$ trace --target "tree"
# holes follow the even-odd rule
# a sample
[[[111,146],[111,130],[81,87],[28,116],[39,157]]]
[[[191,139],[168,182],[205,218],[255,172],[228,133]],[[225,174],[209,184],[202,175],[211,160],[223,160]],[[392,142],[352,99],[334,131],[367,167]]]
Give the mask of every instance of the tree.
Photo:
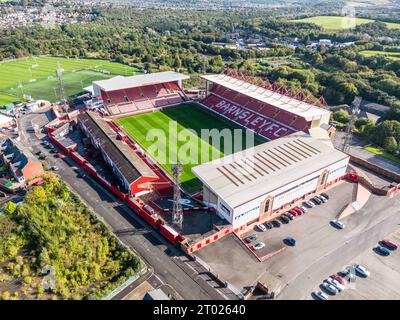
[[[392,153],[393,153],[398,150],[398,145],[396,139],[392,136],[385,138],[384,143],[383,145],[386,150]]]
[[[341,110],[339,110],[333,113],[332,116],[333,120],[344,124],[348,123],[349,119],[350,121],[350,116],[348,111],[343,109]]]
[[[14,214],[17,208],[17,206],[14,202],[10,201],[9,202],[8,201],[4,207],[4,211],[6,215],[10,216]]]

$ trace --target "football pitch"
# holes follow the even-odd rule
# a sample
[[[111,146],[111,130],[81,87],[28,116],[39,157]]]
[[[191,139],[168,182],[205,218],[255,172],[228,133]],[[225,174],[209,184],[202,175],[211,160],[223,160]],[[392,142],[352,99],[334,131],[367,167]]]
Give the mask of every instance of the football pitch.
[[[246,138],[251,140],[252,136],[238,126],[221,118],[209,111],[195,104],[183,104],[179,106],[159,111],[130,116],[115,120],[124,130],[129,135],[159,163],[167,172],[171,174],[171,164],[177,161],[183,164],[183,169],[180,179],[182,185],[189,193],[200,189],[202,185],[192,172],[191,168],[200,164],[249,147],[246,143]],[[224,129],[227,134],[226,138],[217,139],[220,143],[213,143],[212,139],[205,135],[203,129],[210,130],[215,129],[219,132]],[[266,141],[254,136],[254,146]],[[234,146],[229,147],[233,139]],[[159,138],[164,134],[166,138]],[[236,139],[231,138],[236,134]],[[238,129],[235,133],[234,134],[234,129]],[[176,131],[174,127],[176,121]]]
[[[0,106],[10,101],[23,100],[24,95],[30,96],[34,99],[45,99],[53,102],[60,100],[59,93],[59,85],[56,71],[59,64],[63,71],[63,79],[66,96],[70,96],[79,92],[85,87],[91,85],[93,81],[105,79],[119,75],[128,76],[141,72],[137,68],[105,60],[52,57],[31,57],[27,58],[0,62]]]

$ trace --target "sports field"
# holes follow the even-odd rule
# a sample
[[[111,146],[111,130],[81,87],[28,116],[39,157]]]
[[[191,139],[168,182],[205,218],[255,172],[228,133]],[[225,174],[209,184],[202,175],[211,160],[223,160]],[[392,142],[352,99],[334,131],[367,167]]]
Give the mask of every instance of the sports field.
[[[118,119],[117,123],[122,126],[125,132],[129,135],[145,149],[167,172],[171,173],[171,162],[174,162],[175,156],[183,165],[183,171],[180,178],[183,186],[187,191],[191,192],[201,188],[201,183],[191,171],[191,168],[197,165],[209,161],[204,161],[204,152],[202,161],[201,150],[208,154],[209,159],[216,159],[225,155],[225,145],[228,140],[221,139],[220,147],[212,142],[212,141],[201,136],[201,129],[218,129],[216,130],[229,129],[226,131],[232,133],[234,129],[240,129],[241,141],[234,140],[235,146],[233,150],[237,151],[246,149],[246,132],[234,124],[218,117],[210,112],[195,104],[184,104],[174,108],[168,108],[160,111],[130,116]],[[164,133],[166,139],[148,140],[149,129],[161,129],[160,133]],[[177,124],[177,131],[169,130],[171,122],[173,125],[175,120]],[[153,149],[154,141],[158,141],[161,147],[157,150]],[[254,144],[257,145],[265,141],[255,138]],[[185,133],[186,139],[180,138],[177,142],[177,138]],[[171,146],[170,139],[176,142]],[[226,154],[232,153],[229,149]],[[184,129],[191,129],[194,131],[188,131]]]
[[[130,75],[141,72],[137,69],[129,66],[106,60],[66,58],[52,57],[31,57],[29,58],[0,62],[0,105],[15,100],[22,100],[23,95],[28,95],[35,99],[43,99],[53,101],[58,101],[59,97],[58,78],[57,80],[56,71],[59,63],[63,70],[63,79],[66,95],[67,96],[80,92],[82,88],[91,85],[92,81],[106,79],[118,75]]]
[[[291,20],[294,22],[298,22],[313,23],[327,30],[334,30],[347,29],[355,27],[355,26],[374,22],[376,20],[361,18],[344,17],[338,16],[317,16],[308,18],[296,20]],[[395,29],[400,28],[400,24],[394,23],[386,23],[385,23],[389,29]]]
[[[359,52],[361,53],[359,54],[369,57],[369,56],[373,56],[380,55],[385,56],[390,59],[396,60],[400,60],[400,52],[394,52],[382,51],[368,50],[364,50]]]

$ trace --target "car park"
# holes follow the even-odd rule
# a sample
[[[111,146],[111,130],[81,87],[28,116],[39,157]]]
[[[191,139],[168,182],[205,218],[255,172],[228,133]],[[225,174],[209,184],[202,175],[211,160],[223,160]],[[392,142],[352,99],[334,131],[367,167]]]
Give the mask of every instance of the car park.
[[[364,277],[366,277],[370,276],[370,273],[364,266],[356,264],[353,264],[352,267],[355,271],[358,274]]]
[[[344,224],[340,221],[336,219],[335,219],[331,221],[330,221],[332,225],[333,225],[337,228],[339,229],[343,229],[345,228],[345,224]]]
[[[250,243],[255,240],[257,239],[257,234],[253,234],[249,236],[244,239],[246,243]]]
[[[251,247],[255,250],[260,250],[265,247],[265,243],[261,242],[255,244]]]
[[[339,293],[339,290],[334,286],[326,282],[325,281],[322,285],[323,288],[329,293],[333,295],[335,295]]]
[[[267,229],[264,224],[260,223],[261,224],[257,224],[257,226],[256,226],[259,231],[264,232],[267,230]]]
[[[379,243],[383,246],[393,251],[393,250],[397,250],[399,245],[394,242],[389,240],[383,240]]]
[[[315,203],[310,200],[308,200],[303,203],[303,204],[309,208],[313,208],[315,207]]]
[[[325,280],[327,283],[333,286],[340,292],[344,290],[345,288],[345,286],[344,285],[340,283],[336,280],[332,278],[329,278]]]
[[[384,256],[389,256],[391,253],[391,251],[387,248],[383,246],[378,245],[375,249],[376,252]]]
[[[320,291],[315,291],[312,293],[313,297],[314,297],[319,300],[328,300],[328,296]]]
[[[277,220],[276,219],[272,221],[273,226],[276,227],[280,227],[281,225],[281,223]]]

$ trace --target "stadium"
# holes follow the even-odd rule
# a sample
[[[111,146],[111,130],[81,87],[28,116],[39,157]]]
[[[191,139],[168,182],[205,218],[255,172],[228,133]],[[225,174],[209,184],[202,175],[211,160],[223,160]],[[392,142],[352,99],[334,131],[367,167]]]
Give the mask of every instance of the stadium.
[[[93,82],[94,104],[78,115],[78,125],[96,149],[100,150],[103,158],[121,183],[121,191],[131,199],[138,199],[147,206],[147,211],[162,218],[169,233],[173,233],[189,253],[197,250],[232,232],[241,232],[254,223],[272,219],[295,204],[327,189],[345,177],[349,156],[333,148],[331,138],[335,131],[329,124],[330,113],[324,105],[324,101],[283,87],[246,76],[236,71],[229,70],[222,74],[203,75],[204,91],[197,99],[188,98],[182,84],[190,77],[171,71],[126,77],[118,76],[110,79]],[[178,227],[172,223],[171,211],[174,180],[170,166],[177,160],[177,148],[190,141],[190,149],[197,150],[188,163],[184,163],[180,177],[180,186],[184,213],[182,226]],[[242,144],[227,152],[223,141],[217,147],[199,134],[202,129],[227,129],[233,133],[239,130]],[[148,134],[150,129],[158,129],[166,133],[165,151],[156,153],[152,152]],[[176,138],[186,128],[188,141],[183,142]],[[212,153],[211,161],[202,161],[201,152]],[[251,147],[245,144],[249,135],[255,138]],[[171,123],[176,125],[171,131]],[[177,140],[178,146],[172,146]]]

